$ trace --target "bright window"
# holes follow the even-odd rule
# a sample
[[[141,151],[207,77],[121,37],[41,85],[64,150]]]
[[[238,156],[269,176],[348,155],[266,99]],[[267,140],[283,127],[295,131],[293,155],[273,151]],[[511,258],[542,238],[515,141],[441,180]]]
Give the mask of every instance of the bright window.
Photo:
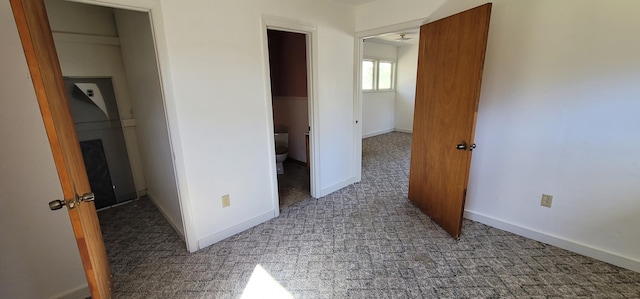
[[[393,88],[392,84],[393,80],[393,63],[391,62],[387,62],[379,61],[378,64],[378,70],[379,68],[378,77],[378,89],[382,90],[385,89],[391,89]]]
[[[362,89],[365,90],[373,90],[374,88],[375,74],[375,61],[371,60],[363,60],[362,65],[362,78],[363,80],[362,85]]]
[[[362,90],[368,91],[383,90],[394,90],[395,72],[395,62],[371,59],[364,59],[362,62]]]

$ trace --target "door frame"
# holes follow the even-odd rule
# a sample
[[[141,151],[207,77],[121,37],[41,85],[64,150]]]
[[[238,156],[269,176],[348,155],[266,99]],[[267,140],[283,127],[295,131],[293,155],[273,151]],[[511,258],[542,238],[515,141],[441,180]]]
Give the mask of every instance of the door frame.
[[[267,130],[269,147],[268,149],[271,162],[271,178],[272,192],[274,200],[274,217],[279,216],[279,201],[277,175],[275,160],[275,150],[274,125],[269,58],[268,38],[267,30],[274,30],[304,34],[306,38],[307,86],[308,110],[308,118],[311,129],[309,133],[309,151],[310,175],[310,194],[313,198],[317,198],[321,189],[320,186],[320,170],[319,151],[320,147],[319,136],[319,110],[317,98],[318,98],[317,81],[317,47],[318,43],[317,32],[317,27],[312,24],[294,20],[278,17],[263,15],[261,29],[262,36],[265,85],[265,100],[267,109]]]
[[[356,172],[356,182],[361,181],[362,157],[362,104],[363,100],[362,81],[362,60],[364,59],[363,50],[364,40],[373,37],[384,34],[408,30],[418,28],[431,20],[423,18],[372,29],[356,32],[355,36],[354,55],[354,81],[354,117],[357,121],[358,127],[355,131],[354,138],[355,145],[354,160]]]
[[[191,204],[189,200],[189,193],[186,175],[186,171],[182,146],[179,130],[176,104],[176,100],[171,87],[173,86],[172,79],[170,75],[170,68],[168,50],[164,28],[165,28],[160,1],[152,0],[66,0],[66,1],[79,3],[148,13],[151,26],[156,54],[156,58],[164,107],[167,126],[170,149],[173,155],[172,162],[175,174],[178,197],[181,213],[186,247],[189,252],[194,252],[198,250],[198,241],[196,236],[193,216]]]

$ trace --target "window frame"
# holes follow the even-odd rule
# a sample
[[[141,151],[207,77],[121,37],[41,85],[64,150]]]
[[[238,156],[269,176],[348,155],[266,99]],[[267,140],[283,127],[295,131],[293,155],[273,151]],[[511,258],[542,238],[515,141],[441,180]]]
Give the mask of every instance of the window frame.
[[[367,58],[363,58],[361,63],[362,83],[361,81],[362,85],[361,87],[362,91],[368,91],[366,92],[376,91],[377,89],[377,60],[375,59]],[[364,86],[364,77],[365,79],[364,72],[364,62],[367,62],[365,61],[369,61],[373,63],[372,78],[371,77],[372,83],[372,88],[370,89],[365,89]]]
[[[396,66],[396,62],[395,61],[378,59],[376,62],[376,90],[381,91],[394,91],[395,89]],[[380,83],[380,66],[379,68],[380,63],[389,63],[391,66],[389,82],[390,87],[389,88],[385,88],[383,89],[379,87]]]
[[[397,61],[391,59],[385,58],[368,57],[364,57],[361,61],[361,71],[362,77],[361,88],[361,92],[367,93],[384,92],[396,91],[397,64]],[[391,69],[390,88],[381,89],[379,88],[380,74],[380,69],[379,64],[382,63],[391,63]],[[373,62],[373,89],[364,89],[364,65],[362,64],[366,61],[370,61]]]

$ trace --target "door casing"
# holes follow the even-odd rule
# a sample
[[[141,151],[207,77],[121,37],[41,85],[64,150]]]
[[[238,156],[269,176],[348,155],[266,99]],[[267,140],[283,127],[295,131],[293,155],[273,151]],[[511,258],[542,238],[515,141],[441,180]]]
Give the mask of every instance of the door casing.
[[[410,21],[368,30],[357,32],[355,40],[354,50],[354,118],[357,122],[354,132],[354,172],[355,182],[361,182],[362,164],[362,104],[363,100],[362,83],[362,70],[363,50],[364,39],[384,34],[403,31],[412,30],[419,27],[427,22],[427,19],[417,19]]]
[[[319,133],[318,135],[319,121],[317,96],[317,71],[315,66],[317,65],[317,29],[315,25],[303,23],[298,21],[283,18],[268,16],[262,16],[263,53],[263,60],[265,64],[265,97],[268,123],[269,155],[272,162],[271,179],[272,192],[274,200],[274,217],[279,216],[279,201],[277,179],[275,164],[275,153],[273,149],[275,146],[273,113],[269,58],[269,54],[267,30],[276,30],[304,34],[306,38],[307,64],[307,77],[308,117],[311,129],[309,136],[309,162],[311,166],[310,179],[310,195],[315,198],[319,197],[320,185],[319,177],[321,165],[318,163],[319,149]]]
[[[60,109],[61,105],[49,107],[47,103],[52,96],[66,98],[60,84],[62,77],[59,64],[53,44],[53,39],[47,20],[40,23],[45,25],[25,25],[29,19],[46,19],[46,9],[43,4],[35,2],[39,8],[35,10],[21,10],[25,2],[31,7],[33,3],[14,0],[12,4],[20,33],[39,101],[43,110],[43,119],[48,127],[49,136],[57,163],[65,199],[72,199],[76,193],[81,194],[91,191],[83,182],[82,176],[70,179],[67,174],[69,170],[62,159],[70,161],[78,160],[76,156],[69,156],[52,145],[61,137],[74,139],[75,133],[73,126],[66,129],[58,130],[54,128],[56,121],[51,120],[48,109]],[[163,86],[170,85],[170,81],[160,70],[167,69],[167,53],[165,44],[157,41],[164,41],[164,36],[160,8],[158,2],[152,1],[120,0],[106,0],[101,2],[87,1],[74,1],[93,5],[98,4],[111,7],[145,12],[149,14],[154,32],[157,59],[161,82]],[[180,188],[180,183],[185,181],[182,160],[175,159],[173,162],[177,180],[186,243],[189,251],[197,251],[197,244],[194,235],[190,208],[189,203],[180,199],[185,197],[186,188]],[[97,223],[97,217],[93,203],[82,203],[68,211],[73,224],[81,218],[94,223],[88,230],[97,231],[99,238],[97,249],[88,249],[94,254],[101,255],[99,247],[104,248]],[[98,275],[96,280],[92,263],[100,264],[100,259],[95,259],[91,255],[82,257],[88,263],[83,263],[85,272],[94,298],[108,297],[109,293],[103,282],[109,282],[108,275]],[[169,129],[174,126],[176,118],[172,95],[162,88],[163,96],[163,104],[166,112]],[[180,150],[179,139],[175,129],[173,136],[170,129],[169,136],[174,157],[182,157],[174,154]],[[86,243],[79,241],[86,239],[80,230],[76,229],[76,236],[81,253],[86,251]],[[39,49],[43,49],[43,44],[47,44],[46,48],[48,53],[34,55]],[[105,254],[103,258],[107,274],[109,272]],[[42,40],[32,39],[35,34],[41,34]],[[34,40],[40,44],[33,46]],[[39,40],[48,41],[43,43]],[[70,120],[70,113],[67,113]]]
[[[164,29],[165,28],[162,16],[162,10],[160,1],[150,0],[67,0],[67,1],[80,3],[148,13],[152,29],[158,67],[158,71],[160,78],[161,91],[163,96],[163,104],[165,112],[171,150],[174,157],[172,161],[175,174],[183,226],[185,242],[188,252],[194,252],[198,250],[198,242],[195,231],[195,226],[191,204],[189,200],[188,186],[186,178],[186,171],[180,134],[178,128],[176,101],[175,97],[169,87],[173,84],[167,70],[169,70],[169,58]]]

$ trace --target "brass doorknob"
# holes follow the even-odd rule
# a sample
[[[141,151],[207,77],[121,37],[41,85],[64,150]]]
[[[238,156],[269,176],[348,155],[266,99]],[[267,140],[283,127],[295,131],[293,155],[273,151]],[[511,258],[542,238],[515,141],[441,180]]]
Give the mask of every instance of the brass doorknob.
[[[49,202],[49,206],[50,210],[56,210],[60,209],[67,204],[66,203],[66,202],[62,200],[56,200]]]
[[[64,206],[68,206],[68,209],[73,209],[78,205],[83,202],[90,202],[95,200],[95,196],[94,193],[86,193],[81,196],[76,195],[74,199],[66,200],[68,201],[62,200],[56,200],[49,202],[49,208],[52,210],[56,210],[60,209]]]

